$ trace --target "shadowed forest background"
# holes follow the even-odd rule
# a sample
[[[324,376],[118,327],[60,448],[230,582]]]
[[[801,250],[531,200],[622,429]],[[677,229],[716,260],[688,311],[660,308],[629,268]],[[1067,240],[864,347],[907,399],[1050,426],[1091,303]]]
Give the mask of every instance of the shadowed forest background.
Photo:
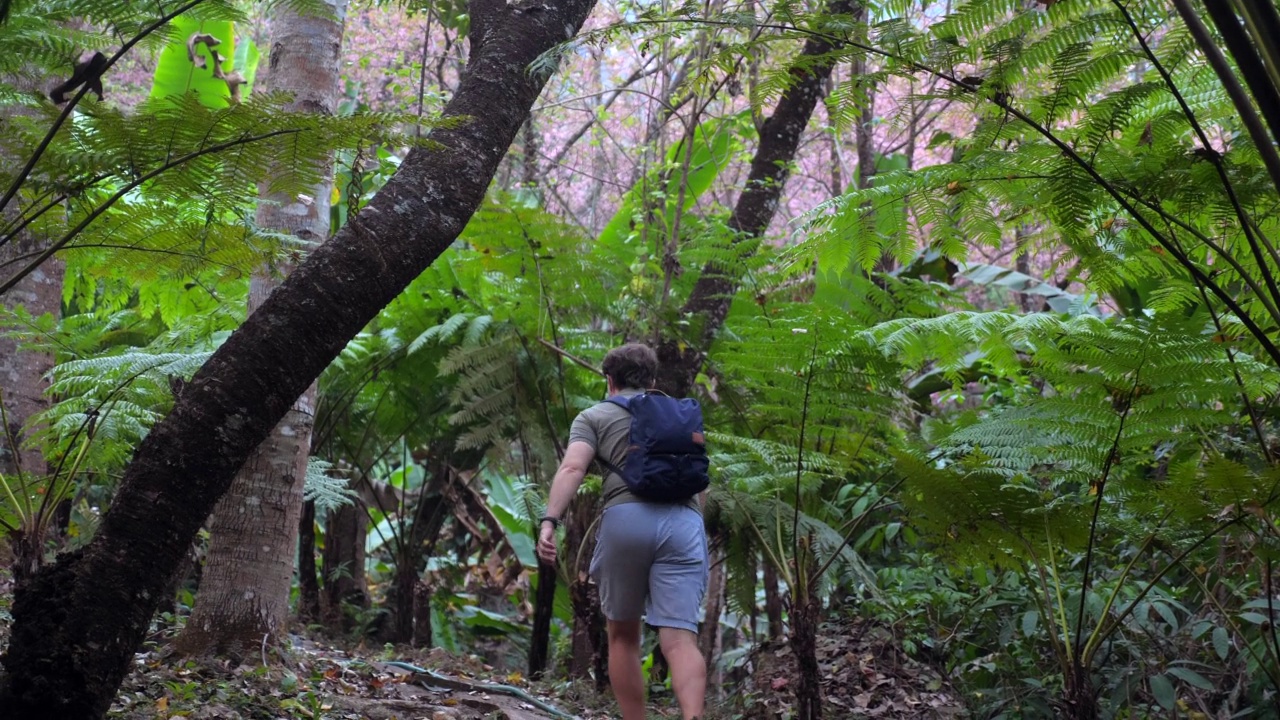
[[[648,342],[662,359],[658,388],[702,401],[713,476],[706,517],[713,562],[700,639],[710,672],[710,720],[853,718],[1280,718],[1280,637],[1276,634],[1280,480],[1280,11],[1271,0],[705,0],[430,0],[414,3],[331,0],[0,0],[0,718],[612,718],[598,594],[586,574],[594,543],[600,478],[589,477],[568,516],[559,566],[538,566],[534,528],[575,414],[604,397],[600,359],[621,342]],[[656,637],[645,638],[652,712],[678,718]]]

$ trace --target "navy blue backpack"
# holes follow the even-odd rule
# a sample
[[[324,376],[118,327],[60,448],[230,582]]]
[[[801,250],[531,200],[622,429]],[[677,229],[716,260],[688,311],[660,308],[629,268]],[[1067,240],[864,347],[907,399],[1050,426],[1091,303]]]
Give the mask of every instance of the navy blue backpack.
[[[664,394],[647,392],[639,395],[610,397],[605,400],[626,410],[631,414],[630,436],[624,467],[620,469],[601,457],[601,462],[611,471],[621,476],[628,488],[638,497],[657,502],[682,502],[705,490],[709,485],[709,461],[706,453],[702,415],[699,403],[692,399],[675,399]]]

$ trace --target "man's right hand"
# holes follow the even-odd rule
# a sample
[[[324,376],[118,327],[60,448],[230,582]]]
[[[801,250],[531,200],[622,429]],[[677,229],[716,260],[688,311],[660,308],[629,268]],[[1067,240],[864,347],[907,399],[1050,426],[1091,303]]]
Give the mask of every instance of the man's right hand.
[[[541,524],[540,534],[536,549],[538,557],[545,563],[549,565],[555,565],[557,558],[558,551],[554,525],[548,521]]]

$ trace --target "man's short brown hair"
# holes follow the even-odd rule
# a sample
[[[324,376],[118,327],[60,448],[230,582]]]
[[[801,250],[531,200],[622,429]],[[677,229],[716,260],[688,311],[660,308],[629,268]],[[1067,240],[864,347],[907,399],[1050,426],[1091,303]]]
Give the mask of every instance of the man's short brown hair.
[[[658,366],[658,360],[655,352],[646,345],[638,343],[629,343],[612,350],[606,355],[602,364],[602,369],[605,375],[612,379],[615,389],[648,389],[654,385]]]

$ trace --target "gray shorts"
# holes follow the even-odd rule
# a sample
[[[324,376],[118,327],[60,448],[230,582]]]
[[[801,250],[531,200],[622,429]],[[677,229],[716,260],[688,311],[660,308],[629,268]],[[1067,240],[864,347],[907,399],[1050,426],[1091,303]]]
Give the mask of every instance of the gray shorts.
[[[640,620],[642,615],[650,626],[671,627],[697,632],[708,581],[707,543],[702,515],[688,506],[629,502],[608,507],[602,516],[590,572],[598,586],[602,609],[606,618],[616,621]]]

